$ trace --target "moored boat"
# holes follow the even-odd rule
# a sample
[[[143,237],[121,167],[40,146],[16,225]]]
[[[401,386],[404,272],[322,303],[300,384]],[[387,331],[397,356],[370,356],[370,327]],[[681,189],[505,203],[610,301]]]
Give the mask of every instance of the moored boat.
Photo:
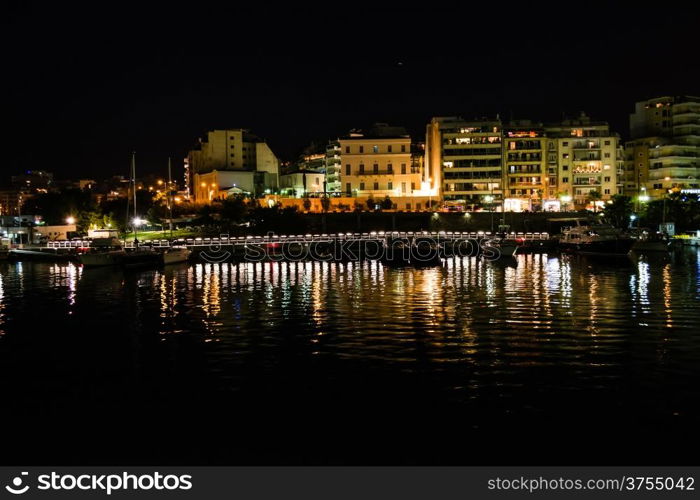
[[[589,255],[600,255],[623,256],[628,254],[636,241],[620,230],[608,224],[597,221],[586,221],[577,219],[575,226],[563,230],[558,242],[561,251]]]
[[[654,233],[647,229],[642,229],[633,236],[635,241],[632,249],[633,251],[650,252],[667,252],[670,250],[671,240],[667,235],[659,232]]]
[[[126,252],[122,259],[123,266],[127,269],[150,267],[156,267],[162,264],[163,262],[161,254],[152,249],[153,248],[138,248]]]
[[[89,248],[85,252],[80,254],[78,258],[80,263],[86,267],[120,266],[126,253],[122,246],[121,241],[116,238],[109,237],[107,238],[97,238],[93,239]]]
[[[164,265],[186,262],[188,261],[192,252],[191,250],[184,246],[174,246],[166,249],[160,254],[162,263]]]

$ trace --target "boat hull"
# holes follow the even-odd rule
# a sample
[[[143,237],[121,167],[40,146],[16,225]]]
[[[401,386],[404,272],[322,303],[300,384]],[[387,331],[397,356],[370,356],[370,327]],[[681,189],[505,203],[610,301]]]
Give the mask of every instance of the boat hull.
[[[178,248],[176,249],[169,249],[162,253],[162,263],[165,265],[181,263],[188,261],[192,252],[186,248]]]
[[[623,256],[629,253],[634,243],[632,239],[619,238],[606,240],[577,243],[561,242],[559,244],[561,250],[565,252],[575,253],[585,255],[612,255]]]
[[[81,264],[86,267],[93,267],[116,266],[121,265],[126,254],[124,251],[113,251],[107,252],[88,253],[80,255],[79,260]]]
[[[634,245],[632,249],[635,251],[652,252],[669,252],[670,248],[669,242],[665,241],[637,241]]]
[[[162,258],[160,254],[154,251],[148,250],[134,250],[136,251],[129,252],[125,254],[122,260],[123,266],[127,269],[134,269],[141,268],[156,267],[162,264]]]

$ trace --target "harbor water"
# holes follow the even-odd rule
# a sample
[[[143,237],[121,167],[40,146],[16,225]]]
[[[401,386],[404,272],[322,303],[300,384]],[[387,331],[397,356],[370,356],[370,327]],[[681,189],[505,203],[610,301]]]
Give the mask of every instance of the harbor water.
[[[446,259],[444,267],[391,269],[378,262],[320,263],[179,264],[159,270],[85,269],[74,263],[0,263],[0,390],[4,461],[33,464],[40,448],[42,463],[313,464],[448,464],[587,463],[669,462],[671,449],[700,436],[700,258],[697,249],[686,248],[670,254],[633,255],[622,259],[596,259],[567,255],[521,255],[510,261],[487,262],[477,257]]]

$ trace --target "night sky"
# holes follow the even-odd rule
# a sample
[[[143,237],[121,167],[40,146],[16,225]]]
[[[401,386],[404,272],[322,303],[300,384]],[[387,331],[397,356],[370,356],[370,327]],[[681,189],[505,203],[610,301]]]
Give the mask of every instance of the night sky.
[[[465,2],[465,9],[380,11],[344,4],[308,10],[243,10],[233,2],[225,4],[198,2],[186,8],[170,3],[157,8],[118,3],[109,8],[68,7],[63,1],[51,6],[6,8],[2,20],[4,147],[4,177],[23,169],[46,169],[62,178],[101,177],[127,173],[130,151],[137,151],[139,174],[164,172],[169,154],[178,168],[187,150],[206,129],[244,127],[265,138],[281,159],[292,159],[313,139],[321,141],[379,121],[405,126],[419,139],[431,115],[494,116],[554,120],[586,110],[593,118],[609,121],[624,137],[634,101],[659,95],[700,94],[699,17],[683,3],[664,2],[653,8],[641,3],[575,4],[520,2],[510,9],[504,2],[486,2],[482,9]]]

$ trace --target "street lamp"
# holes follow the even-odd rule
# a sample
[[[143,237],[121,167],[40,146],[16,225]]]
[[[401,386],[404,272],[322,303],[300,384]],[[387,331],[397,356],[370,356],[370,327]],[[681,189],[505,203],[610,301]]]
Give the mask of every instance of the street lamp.
[[[66,222],[69,226],[70,225],[74,224],[76,220],[75,219],[73,216],[69,216],[66,218]]]
[[[567,208],[569,203],[573,200],[572,199],[571,195],[567,195],[569,194],[565,195],[562,195],[560,198],[561,201],[564,205],[564,210],[565,212]]]

